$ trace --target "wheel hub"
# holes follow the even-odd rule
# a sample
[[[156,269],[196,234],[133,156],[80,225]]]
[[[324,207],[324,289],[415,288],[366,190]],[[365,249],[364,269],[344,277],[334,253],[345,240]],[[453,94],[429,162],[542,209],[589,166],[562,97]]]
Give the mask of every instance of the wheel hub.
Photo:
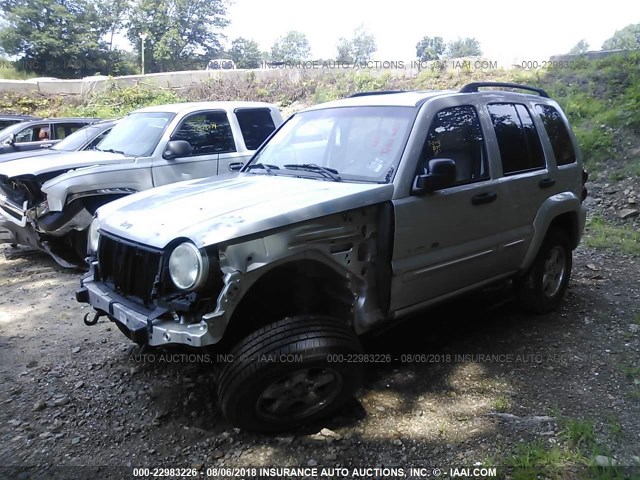
[[[271,418],[296,417],[302,418],[310,415],[318,411],[337,397],[342,389],[342,379],[336,371],[328,368],[303,368],[291,372],[266,387],[258,399],[256,407],[260,414]]]
[[[559,291],[562,285],[566,275],[566,258],[564,250],[559,245],[550,250],[546,260],[545,261],[542,282],[542,289],[545,295],[550,298],[555,296]]]

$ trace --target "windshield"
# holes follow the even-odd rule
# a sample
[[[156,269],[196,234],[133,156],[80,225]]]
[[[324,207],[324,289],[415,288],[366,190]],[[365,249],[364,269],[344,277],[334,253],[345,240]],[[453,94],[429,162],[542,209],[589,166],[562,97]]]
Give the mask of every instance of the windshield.
[[[19,122],[21,123],[16,123],[5,128],[0,131],[0,141],[2,141],[9,137],[10,133],[15,133],[24,127],[23,122]]]
[[[5,128],[16,123],[18,123],[22,121],[23,120],[0,120],[0,130]]]
[[[133,113],[123,118],[99,144],[96,148],[97,150],[118,152],[128,156],[150,156],[155,149],[168,124],[175,115],[175,113],[163,112],[142,112],[138,113]]]
[[[360,106],[326,109],[304,112],[292,117],[250,162],[256,167],[246,169],[256,173],[264,171],[270,174],[289,174],[302,175],[307,169],[313,177],[325,172],[324,178],[359,181],[371,181],[388,183],[392,177],[403,151],[417,111],[413,107],[381,106]],[[259,170],[259,165],[265,165],[268,170]]]
[[[69,152],[81,150],[85,144],[89,142],[105,129],[103,126],[87,126],[71,134],[58,143],[51,147],[52,150]]]

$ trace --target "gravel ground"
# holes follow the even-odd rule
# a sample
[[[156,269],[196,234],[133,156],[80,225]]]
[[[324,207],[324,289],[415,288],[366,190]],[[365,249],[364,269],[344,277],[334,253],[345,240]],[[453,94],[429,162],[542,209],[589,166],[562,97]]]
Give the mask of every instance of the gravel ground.
[[[0,478],[133,478],[133,467],[195,468],[199,476],[249,478],[256,472],[213,470],[232,467],[287,466],[347,468],[349,478],[356,467],[392,469],[360,472],[365,478],[408,478],[410,467],[429,467],[415,478],[426,478],[435,466],[451,477],[451,468],[479,465],[505,465],[519,445],[567,446],[563,427],[569,419],[593,422],[594,443],[607,458],[624,466],[637,465],[640,452],[640,259],[608,251],[596,251],[582,246],[575,252],[573,279],[560,311],[539,317],[522,313],[511,299],[508,286],[498,287],[422,314],[378,336],[365,339],[368,353],[389,353],[394,361],[369,365],[366,383],[355,399],[330,421],[276,437],[251,434],[232,428],[221,416],[217,404],[215,367],[206,356],[189,356],[189,352],[140,351],[106,319],[89,328],[81,320],[89,309],[74,302],[74,291],[79,285],[79,273],[61,269],[43,254],[5,245],[0,250]],[[568,466],[562,478],[582,478],[576,466]],[[274,472],[268,478],[282,478],[286,472]]]

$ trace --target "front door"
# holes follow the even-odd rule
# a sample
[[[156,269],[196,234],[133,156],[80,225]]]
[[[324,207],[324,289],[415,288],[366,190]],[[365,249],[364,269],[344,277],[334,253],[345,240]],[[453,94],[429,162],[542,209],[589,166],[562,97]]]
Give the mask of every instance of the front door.
[[[189,142],[192,148],[192,152],[190,156],[171,159],[162,158],[154,161],[153,168],[154,185],[158,186],[179,181],[218,175],[218,164],[219,156],[229,154],[237,151],[233,135],[226,112],[222,111],[204,111],[194,113],[185,117],[171,136],[169,140],[183,140]]]
[[[476,107],[469,105],[460,105],[441,109],[431,122],[418,168],[426,168],[430,159],[440,158],[454,160],[456,167],[456,182],[451,186],[432,193],[411,196],[394,201],[396,224],[392,265],[394,274],[391,310],[397,311],[434,299],[486,280],[494,275],[496,259],[497,234],[500,230],[500,211],[502,199],[497,195],[497,179],[491,178],[485,140]]]

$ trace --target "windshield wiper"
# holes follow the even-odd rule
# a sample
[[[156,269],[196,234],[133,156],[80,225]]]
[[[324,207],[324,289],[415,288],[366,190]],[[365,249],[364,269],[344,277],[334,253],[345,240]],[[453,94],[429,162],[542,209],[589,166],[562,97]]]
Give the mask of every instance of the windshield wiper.
[[[327,177],[339,182],[342,181],[337,170],[332,168],[324,167],[314,164],[309,163],[307,164],[290,164],[284,165],[284,168],[294,170],[303,170],[321,173]]]
[[[272,175],[273,174],[273,170],[279,170],[279,167],[275,165],[259,163],[254,163],[256,164],[252,164],[247,167],[247,171],[249,171],[253,169],[257,169],[257,168],[265,170],[268,175]]]
[[[102,149],[96,148],[96,150],[103,152],[111,153],[115,153],[120,154],[127,156],[127,155],[125,152],[117,150],[111,149]]]

